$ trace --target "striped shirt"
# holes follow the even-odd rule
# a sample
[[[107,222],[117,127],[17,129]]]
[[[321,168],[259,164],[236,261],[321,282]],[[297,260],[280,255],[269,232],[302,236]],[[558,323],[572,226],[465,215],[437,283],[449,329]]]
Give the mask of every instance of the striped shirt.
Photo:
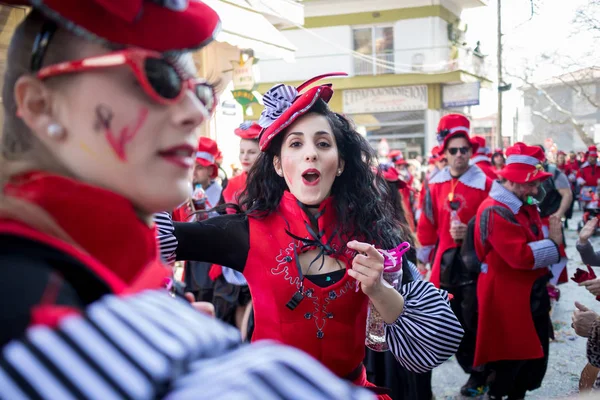
[[[196,311],[183,300],[171,298],[162,291],[148,291],[125,298],[106,296],[87,308],[85,315],[64,318],[56,329],[43,326],[29,328],[25,338],[13,341],[3,347],[0,357],[0,398],[13,400],[22,399],[185,399],[373,399],[372,393],[352,385],[336,377],[324,367],[298,350],[268,342],[252,345],[241,345],[238,331]]]

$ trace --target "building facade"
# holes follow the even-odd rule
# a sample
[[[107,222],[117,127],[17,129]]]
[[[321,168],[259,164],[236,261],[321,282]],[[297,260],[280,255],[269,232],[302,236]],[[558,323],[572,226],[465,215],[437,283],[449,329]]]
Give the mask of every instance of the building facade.
[[[259,65],[260,77],[259,91],[263,93],[276,83],[298,85],[308,78],[328,72],[341,71],[348,73],[349,77],[330,79],[337,91],[330,103],[331,109],[351,116],[359,130],[376,147],[384,138],[391,149],[402,149],[408,158],[426,154],[435,144],[435,132],[438,119],[446,113],[455,111],[467,113],[466,106],[479,104],[479,86],[489,84],[487,59],[479,53],[477,44],[464,43],[466,27],[459,17],[463,9],[487,5],[485,0],[405,0],[401,2],[390,0],[304,0],[305,26],[296,25],[281,32],[297,48],[295,62],[290,64],[272,57],[263,56]],[[258,116],[261,107],[256,107],[254,114]]]

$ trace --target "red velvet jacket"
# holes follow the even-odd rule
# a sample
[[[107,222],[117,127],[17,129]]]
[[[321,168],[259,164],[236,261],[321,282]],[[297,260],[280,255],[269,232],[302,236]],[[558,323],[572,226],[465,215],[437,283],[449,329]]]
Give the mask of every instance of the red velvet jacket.
[[[64,177],[42,173],[31,173],[13,181],[5,187],[5,194],[32,204],[46,211],[63,230],[72,238],[75,243],[68,243],[37,230],[20,221],[8,219],[0,219],[0,236],[25,238],[46,245],[71,258],[77,260],[82,267],[89,268],[92,277],[107,285],[113,293],[134,292],[145,288],[159,288],[170,275],[170,271],[160,260],[156,240],[154,227],[148,226],[138,218],[130,202],[117,194]],[[63,316],[79,310],[53,305],[51,297],[43,296],[48,302],[39,305],[31,310],[31,324],[42,324],[53,325]],[[78,282],[68,282],[72,286],[77,287]]]
[[[278,213],[274,213],[263,219],[249,218],[250,247],[244,272],[250,287],[255,311],[255,329],[252,340],[273,339],[303,350],[319,360],[339,376],[346,376],[362,362],[365,354],[365,334],[368,299],[361,290],[356,291],[356,281],[346,273],[340,281],[329,287],[321,288],[304,278],[304,285],[307,295],[293,311],[285,306],[299,289],[299,275],[294,259],[294,239],[285,233],[286,229],[298,237],[308,238],[307,228],[308,218],[293,195],[286,191],[281,201]],[[339,226],[331,196],[321,204],[319,210],[325,212],[318,220],[319,231],[324,232],[324,238],[333,237],[332,246],[338,249],[343,245],[334,233]],[[353,253],[348,251],[338,257],[350,267]],[[297,242],[298,249],[303,244]]]
[[[472,166],[457,180],[452,178],[448,167],[436,174],[429,182],[426,188],[427,192],[424,200],[422,213],[419,219],[417,229],[417,237],[422,246],[417,252],[419,260],[426,263],[430,261],[432,265],[430,281],[438,288],[440,284],[440,263],[443,253],[448,250],[459,246],[450,235],[450,217],[454,207],[462,223],[467,224],[476,214],[478,206],[487,198],[492,181],[476,166]],[[454,187],[452,202],[449,195],[452,191]],[[434,248],[436,254],[432,257]]]
[[[479,207],[475,229],[475,246],[478,257],[482,262],[482,270],[479,276],[477,289],[479,314],[476,349],[474,365],[480,365],[499,360],[520,360],[543,358],[543,350],[535,328],[531,311],[530,296],[534,282],[539,278],[549,273],[547,267],[559,261],[558,249],[552,241],[543,238],[542,222],[537,207],[523,204],[517,198],[495,181],[489,197]]]

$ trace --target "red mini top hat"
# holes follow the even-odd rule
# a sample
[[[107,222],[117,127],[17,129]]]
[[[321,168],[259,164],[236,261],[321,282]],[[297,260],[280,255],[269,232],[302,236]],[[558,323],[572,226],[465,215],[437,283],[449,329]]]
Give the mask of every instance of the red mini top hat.
[[[448,114],[441,118],[438,125],[437,134],[437,140],[440,146],[439,154],[442,154],[446,149],[448,142],[452,139],[460,135],[464,135],[470,143],[474,154],[477,150],[478,144],[470,140],[469,131],[470,133],[470,121],[464,115],[458,114]]]
[[[313,87],[305,92],[301,94],[301,91],[316,81],[327,77],[336,76],[347,76],[347,74],[342,72],[323,74],[313,78],[303,83],[297,88],[283,84],[276,85],[264,94],[263,99],[265,107],[259,119],[259,125],[264,128],[260,138],[259,144],[261,151],[266,151],[274,137],[290,125],[298,118],[308,112],[319,98],[328,103],[333,94],[332,84],[325,84]]]
[[[506,163],[503,169],[498,172],[498,175],[509,181],[521,184],[541,180],[545,180],[553,175],[545,171],[542,164],[546,158],[544,153],[540,147],[536,146],[529,146],[521,142],[519,142],[508,148],[506,152],[507,156]]]
[[[598,151],[596,146],[592,145],[593,146],[589,146],[587,153],[587,156],[598,156]]]
[[[388,155],[389,160],[394,164],[397,165],[406,165],[408,164],[401,151],[399,150],[392,150]]]
[[[246,121],[239,126],[239,128],[235,129],[234,133],[238,136],[243,139],[252,140],[258,139],[262,130],[262,127],[256,123],[251,121]]]
[[[220,153],[216,142],[208,137],[200,137],[198,146],[198,150],[196,154],[196,163],[201,165],[205,167],[213,166],[213,171],[211,175],[211,179],[215,179],[218,175],[217,159]]]
[[[431,154],[428,160],[429,164],[434,164],[439,161],[445,159],[443,153],[440,153],[440,146],[434,146],[431,151]]]
[[[190,50],[200,48],[211,42],[220,30],[220,21],[216,12],[201,1],[193,0],[25,0],[9,0],[8,3],[19,5],[30,5],[69,31],[89,39],[106,43],[137,47],[160,52]]]
[[[470,139],[472,143],[477,145],[477,150],[473,152],[473,157],[478,156],[484,155],[490,157],[492,153],[490,149],[486,146],[486,139],[482,136],[474,136]]]
[[[379,167],[382,173],[382,177],[389,182],[397,182],[402,189],[407,186],[406,182],[402,180],[398,172],[394,166],[390,164],[381,164]]]

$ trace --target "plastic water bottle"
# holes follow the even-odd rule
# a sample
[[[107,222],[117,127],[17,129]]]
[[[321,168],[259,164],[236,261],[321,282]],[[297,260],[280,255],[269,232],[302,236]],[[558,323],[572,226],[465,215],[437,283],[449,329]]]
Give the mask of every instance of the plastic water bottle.
[[[197,184],[194,189],[192,196],[192,200],[194,211],[202,211],[206,210],[206,194],[201,185]],[[196,220],[202,220],[207,219],[207,213],[203,212],[196,215]]]

